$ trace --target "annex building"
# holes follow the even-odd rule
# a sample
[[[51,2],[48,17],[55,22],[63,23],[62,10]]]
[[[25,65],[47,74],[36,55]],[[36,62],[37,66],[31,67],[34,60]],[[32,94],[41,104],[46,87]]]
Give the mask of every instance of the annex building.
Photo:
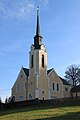
[[[36,31],[36,35],[34,37],[34,44],[31,45],[29,55],[29,69],[27,68],[22,67],[16,80],[12,88],[12,93],[11,97],[14,97],[15,99],[15,101],[20,101],[36,99],[42,100],[53,99],[63,98],[70,97],[70,86],[67,82],[67,81],[60,77],[58,75],[54,69],[54,68],[47,70],[47,52],[45,47],[43,43],[42,42],[42,36],[40,34],[39,16],[39,12],[37,9],[37,20]]]

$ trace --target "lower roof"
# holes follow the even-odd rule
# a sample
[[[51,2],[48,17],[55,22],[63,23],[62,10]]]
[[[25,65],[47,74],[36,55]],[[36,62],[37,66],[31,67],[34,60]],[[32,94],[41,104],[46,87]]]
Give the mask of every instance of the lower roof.
[[[24,71],[27,77],[29,76],[29,69],[25,68],[22,68]]]
[[[59,77],[65,86],[66,85],[70,85],[66,80],[59,76]]]
[[[80,92],[80,85],[76,85],[78,86],[74,86],[71,90],[71,93]]]

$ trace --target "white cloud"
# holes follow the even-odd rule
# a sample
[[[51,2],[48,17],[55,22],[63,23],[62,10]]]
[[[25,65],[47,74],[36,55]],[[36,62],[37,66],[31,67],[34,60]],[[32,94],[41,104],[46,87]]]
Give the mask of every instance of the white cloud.
[[[42,7],[48,4],[48,0],[37,0],[39,1],[31,0],[13,0],[15,1],[10,0],[6,1],[7,0],[0,0],[0,17],[4,16],[12,18],[22,18],[20,19],[25,18],[27,18],[31,15],[35,13],[36,12],[32,12],[35,10],[36,6],[36,1],[37,3],[37,5],[41,5]]]
[[[32,11],[33,11],[35,7],[34,2],[30,1],[32,0],[28,1],[30,0],[23,1],[25,0],[20,1],[16,1],[14,0],[13,2],[10,0],[9,4],[8,2],[4,2],[1,0],[0,3],[0,17],[3,16],[5,16],[15,18],[25,18],[29,17],[30,13],[32,13]]]

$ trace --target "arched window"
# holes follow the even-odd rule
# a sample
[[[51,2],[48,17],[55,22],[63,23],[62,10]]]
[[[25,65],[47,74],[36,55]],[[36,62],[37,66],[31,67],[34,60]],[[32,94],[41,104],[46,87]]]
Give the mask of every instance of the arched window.
[[[53,92],[55,90],[54,85],[54,83],[52,84],[53,86],[52,85],[53,88]]]
[[[31,57],[31,68],[33,68],[33,54]]]
[[[44,67],[44,55],[42,55],[42,67]]]
[[[29,94],[29,100],[32,100],[32,96],[33,95]]]
[[[59,91],[59,84],[57,82],[57,91]]]

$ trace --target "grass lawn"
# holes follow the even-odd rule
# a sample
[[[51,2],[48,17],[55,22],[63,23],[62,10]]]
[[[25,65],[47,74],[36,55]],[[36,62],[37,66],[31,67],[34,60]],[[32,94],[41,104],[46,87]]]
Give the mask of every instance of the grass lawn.
[[[42,103],[42,105],[26,107],[24,108],[8,109],[9,110],[0,111],[0,120],[80,120],[80,105],[73,105],[75,106],[67,105],[55,105],[57,106],[51,105],[43,105]]]

